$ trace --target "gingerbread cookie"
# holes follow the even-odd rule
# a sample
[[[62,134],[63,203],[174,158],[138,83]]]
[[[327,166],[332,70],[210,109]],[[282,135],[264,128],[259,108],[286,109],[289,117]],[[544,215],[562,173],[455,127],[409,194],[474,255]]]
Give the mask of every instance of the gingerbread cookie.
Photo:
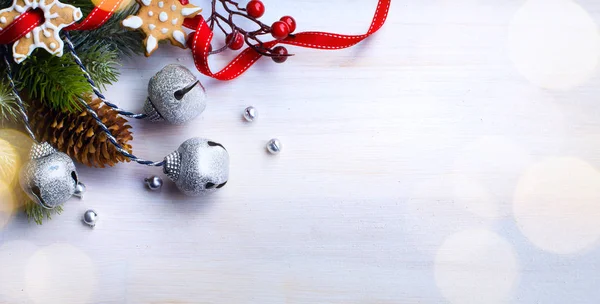
[[[23,61],[37,48],[43,48],[53,55],[62,56],[64,44],[59,35],[61,30],[82,18],[82,13],[80,9],[68,4],[64,4],[56,0],[14,0],[12,6],[8,8],[0,10],[0,30],[8,26],[16,17],[30,9],[39,9],[43,11],[45,18],[44,23],[34,28],[28,33],[13,44],[13,55],[14,59],[18,64]]]
[[[146,36],[144,43],[146,56],[150,56],[158,47],[158,41],[169,39],[171,44],[185,49],[187,36],[183,29],[183,23],[185,18],[190,18],[196,16],[202,9],[190,4],[182,5],[179,0],[137,0],[141,7],[136,15],[132,15],[123,20],[122,25],[130,29],[141,30]]]

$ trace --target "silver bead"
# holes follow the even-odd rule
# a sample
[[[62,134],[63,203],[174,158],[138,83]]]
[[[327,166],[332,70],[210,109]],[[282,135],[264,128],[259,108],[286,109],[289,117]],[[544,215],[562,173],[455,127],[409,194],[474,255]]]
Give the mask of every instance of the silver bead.
[[[206,109],[207,97],[204,88],[197,79],[186,67],[176,64],[172,64],[165,67],[151,78],[148,85],[148,97],[144,106],[144,112],[149,120],[156,121],[164,120],[172,124],[182,124],[196,117]]]
[[[86,185],[80,182],[76,185],[75,191],[73,195],[79,197],[79,198],[83,198],[83,194],[84,195],[86,191]]]
[[[215,191],[223,186],[227,183],[229,176],[229,155],[225,148],[220,144],[206,139],[196,138],[191,138],[180,145],[178,149],[166,157],[163,169],[165,174],[172,180],[173,180],[180,191],[189,196],[195,196]]]
[[[92,227],[93,228],[96,224],[98,218],[98,214],[93,210],[90,209],[90,210],[85,211],[85,212],[82,219],[84,223]]]
[[[279,139],[274,138],[274,139],[269,140],[266,146],[266,150],[267,149],[269,153],[274,154],[279,154],[282,149],[282,145]]]
[[[156,176],[151,176],[153,177],[146,178],[145,180],[147,187],[151,190],[158,190],[162,187],[163,183],[162,179],[160,177]]]
[[[252,106],[248,106],[244,111],[244,112],[243,116],[246,121],[251,122],[255,120],[257,118],[258,114],[257,109]]]
[[[52,209],[64,203],[76,193],[79,183],[75,165],[71,159],[64,153],[58,152],[47,143],[33,144],[30,155],[30,160],[24,164],[21,170],[19,179],[21,187],[30,198],[41,206],[48,209]]]

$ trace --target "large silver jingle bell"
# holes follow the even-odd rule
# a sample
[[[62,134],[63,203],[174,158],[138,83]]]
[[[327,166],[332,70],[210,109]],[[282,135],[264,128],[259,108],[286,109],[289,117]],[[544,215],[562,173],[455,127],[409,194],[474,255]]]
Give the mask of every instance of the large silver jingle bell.
[[[75,166],[70,157],[63,153],[57,151],[47,143],[46,142],[39,144],[34,144],[31,149],[30,154],[30,159],[22,168],[20,174],[20,184],[25,193],[35,202],[44,208],[51,209],[61,205],[73,196],[82,196],[85,186],[79,182]]]
[[[169,64],[151,78],[148,85],[148,97],[146,100],[143,111],[151,121],[166,121],[171,124],[183,124],[193,119],[199,115],[206,109],[207,97],[204,89],[197,78],[184,66],[173,64]]]
[[[180,191],[189,196],[196,196],[216,191],[216,190],[225,186],[229,178],[229,155],[225,148],[220,144],[206,139],[196,138],[191,138],[186,141],[175,151],[166,157],[163,170],[176,185]]]

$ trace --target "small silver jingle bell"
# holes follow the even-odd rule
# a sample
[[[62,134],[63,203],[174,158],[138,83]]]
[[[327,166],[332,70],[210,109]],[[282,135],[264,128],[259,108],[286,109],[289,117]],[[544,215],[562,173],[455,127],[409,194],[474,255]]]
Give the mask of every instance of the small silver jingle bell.
[[[156,176],[151,176],[153,177],[146,178],[145,181],[146,184],[149,189],[155,191],[155,190],[159,190],[162,187],[163,183],[162,179],[160,177]]]
[[[78,181],[78,177],[74,163],[66,154],[57,151],[46,142],[40,144],[34,144],[30,152],[30,160],[23,165],[20,174],[20,184],[25,193],[35,202],[47,209],[52,209],[64,203],[74,195],[81,197],[86,187]]]
[[[196,196],[215,191],[225,185],[229,178],[229,155],[225,148],[220,144],[206,139],[196,138],[191,138],[181,144],[179,148],[165,158],[163,170],[176,185],[180,191],[189,196]]]
[[[175,64],[169,64],[151,78],[148,85],[148,97],[145,103],[143,111],[151,121],[166,121],[171,124],[183,124],[191,120],[199,115],[205,110],[207,102],[207,97],[204,88],[199,81],[186,67]]]
[[[98,214],[95,211],[90,209],[85,212],[82,219],[83,222],[93,228],[95,227],[98,218]]]

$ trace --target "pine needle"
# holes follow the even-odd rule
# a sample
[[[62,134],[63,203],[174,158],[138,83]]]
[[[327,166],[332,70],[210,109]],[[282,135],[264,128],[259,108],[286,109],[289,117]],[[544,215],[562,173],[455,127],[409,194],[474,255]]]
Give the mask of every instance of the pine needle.
[[[18,106],[17,101],[10,87],[7,82],[0,82],[0,125],[18,121],[20,115],[18,111]]]
[[[29,221],[34,221],[37,225],[42,225],[44,220],[50,220],[53,214],[60,214],[63,210],[62,206],[59,206],[51,210],[44,208],[30,200],[27,200],[24,205],[25,207],[25,212]]]

